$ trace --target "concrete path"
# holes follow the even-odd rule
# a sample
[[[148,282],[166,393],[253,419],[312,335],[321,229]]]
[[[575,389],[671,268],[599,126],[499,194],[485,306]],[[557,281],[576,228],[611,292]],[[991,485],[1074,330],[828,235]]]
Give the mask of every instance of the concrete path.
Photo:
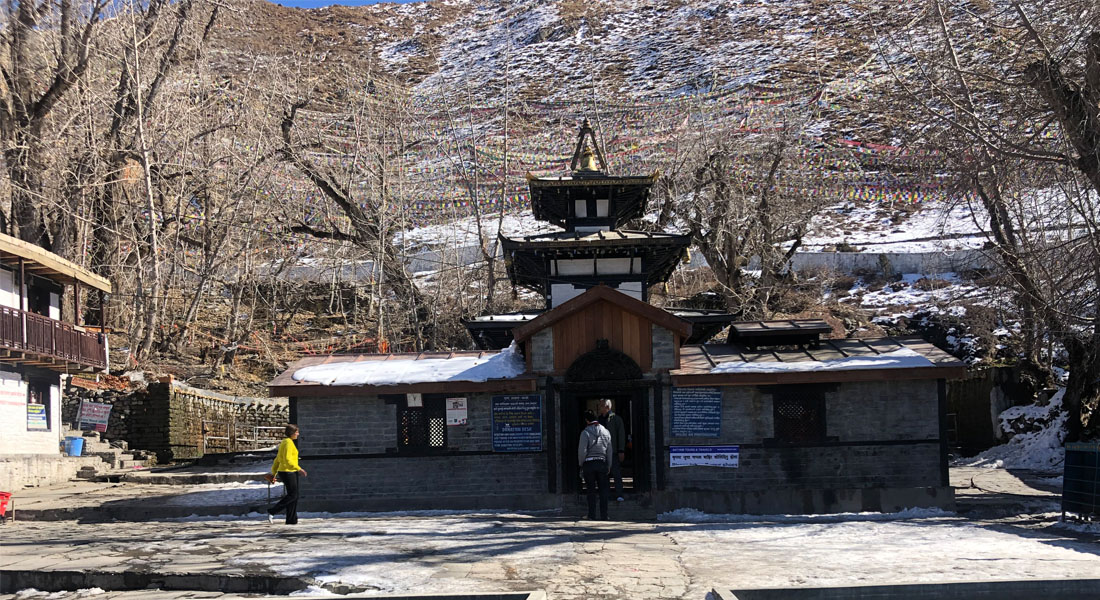
[[[1060,512],[1061,490],[1060,473],[1043,473],[1032,471],[1011,471],[1001,468],[967,467],[953,467],[950,471],[950,483],[955,490],[957,511],[961,514],[977,518],[992,518],[1022,514]]]

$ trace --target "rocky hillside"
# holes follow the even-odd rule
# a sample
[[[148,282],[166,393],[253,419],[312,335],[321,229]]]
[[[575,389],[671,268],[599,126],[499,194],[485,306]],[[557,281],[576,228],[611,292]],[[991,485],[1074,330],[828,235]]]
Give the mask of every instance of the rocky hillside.
[[[471,95],[474,102],[487,103],[503,100],[581,102],[613,100],[617,102],[686,96],[747,87],[816,100],[843,114],[865,103],[860,92],[866,84],[887,74],[876,59],[876,42],[901,35],[920,7],[910,3],[856,0],[623,0],[506,0],[495,2],[448,0],[306,10],[279,6],[260,0],[243,0],[220,28],[216,39],[225,68],[236,69],[293,55],[311,57],[320,72],[339,63],[383,69],[425,97],[453,94]],[[887,124],[856,121],[834,125],[836,133],[851,137],[855,128],[883,127]]]

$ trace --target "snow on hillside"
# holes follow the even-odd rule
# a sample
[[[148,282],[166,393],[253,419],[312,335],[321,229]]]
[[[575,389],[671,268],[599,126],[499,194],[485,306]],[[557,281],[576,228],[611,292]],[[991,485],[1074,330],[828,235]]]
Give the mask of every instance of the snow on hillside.
[[[414,228],[395,236],[395,242],[399,246],[411,251],[422,249],[451,248],[462,248],[478,246],[479,242],[477,221],[472,216],[445,223]],[[504,215],[500,220],[496,214],[483,216],[481,233],[484,239],[491,244],[497,239],[498,233],[508,237],[519,237],[561,231],[559,227],[536,220],[529,210]]]
[[[845,243],[867,252],[887,253],[941,252],[970,248],[980,248],[986,239],[977,224],[984,218],[984,211],[968,203],[928,202],[916,207],[898,208],[877,203],[863,204],[852,202],[845,202],[826,208],[810,222],[809,234],[803,241],[803,252],[823,251]]]
[[[880,11],[854,0],[825,3],[808,0],[789,0],[784,2],[714,1],[671,3],[660,0],[595,1],[583,3],[537,0],[518,0],[500,4],[449,2],[446,7],[462,11],[460,15],[430,31],[418,28],[405,38],[388,40],[376,35],[371,41],[384,43],[381,56],[391,70],[401,74],[417,73],[429,39],[439,44],[433,51],[438,70],[427,75],[417,86],[418,93],[434,92],[456,81],[472,80],[491,89],[502,89],[506,84],[555,99],[577,98],[598,87],[602,93],[627,94],[636,98],[650,94],[674,95],[712,89],[716,82],[725,87],[795,78],[806,73],[827,73],[838,78],[852,74],[870,58],[873,49],[852,32],[862,24],[904,11]],[[388,8],[392,25],[401,27],[413,13],[428,17],[428,9],[410,5]]]
[[[986,240],[976,221],[982,217],[968,205],[943,202],[930,202],[903,210],[893,209],[878,203],[859,203],[854,201],[837,204],[826,208],[812,220],[800,252],[834,251],[837,244],[847,243],[867,253],[903,253],[948,252],[955,250],[980,248]],[[477,226],[474,217],[463,217],[446,223],[416,227],[398,236],[395,241],[406,248],[427,247],[471,247],[478,243]],[[496,213],[483,216],[482,229],[485,239],[494,240],[499,232],[506,236],[516,237],[561,231],[558,227],[536,220],[527,207],[505,214],[499,228]],[[650,213],[647,220],[654,221],[656,216]]]

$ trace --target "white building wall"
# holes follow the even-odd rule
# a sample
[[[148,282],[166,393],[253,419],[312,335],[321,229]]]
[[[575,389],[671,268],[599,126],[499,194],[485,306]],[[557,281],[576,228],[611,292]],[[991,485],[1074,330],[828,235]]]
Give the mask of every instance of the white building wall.
[[[0,456],[19,454],[60,454],[59,445],[62,438],[61,415],[61,399],[60,376],[57,376],[57,383],[50,386],[49,431],[27,431],[28,385],[21,374],[7,371],[0,371]]]
[[[558,259],[552,261],[553,275],[558,276],[620,275],[641,273],[643,264],[641,257],[621,257],[623,258],[575,259]]]
[[[6,307],[19,309],[19,297],[16,291],[14,271],[6,269],[0,268],[0,305]]]
[[[60,295],[52,292],[50,294],[49,318],[56,320],[61,320]]]
[[[619,291],[638,300],[642,300],[642,282],[624,282],[616,288]]]
[[[583,293],[585,289],[576,287],[571,284],[563,284],[557,283],[551,285],[551,308],[558,306],[569,300],[578,296]]]
[[[580,295],[586,291],[586,288],[575,286],[571,284],[559,284],[551,284],[551,308],[557,307],[567,301]],[[642,290],[643,282],[633,281],[631,282],[624,282],[617,286],[610,286],[621,292],[638,300],[643,300]]]

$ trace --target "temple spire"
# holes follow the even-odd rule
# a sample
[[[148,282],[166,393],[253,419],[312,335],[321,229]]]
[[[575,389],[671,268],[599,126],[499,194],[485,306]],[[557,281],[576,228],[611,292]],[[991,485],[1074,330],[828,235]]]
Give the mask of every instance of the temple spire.
[[[593,131],[586,117],[583,121],[575,148],[570,166],[571,171],[576,172],[579,170],[592,172],[597,171],[601,172],[606,170],[607,166]],[[599,163],[599,169],[596,168],[591,156],[593,152],[585,142],[586,137],[590,138],[591,146],[594,150]],[[580,169],[578,169],[578,163],[580,163]]]

